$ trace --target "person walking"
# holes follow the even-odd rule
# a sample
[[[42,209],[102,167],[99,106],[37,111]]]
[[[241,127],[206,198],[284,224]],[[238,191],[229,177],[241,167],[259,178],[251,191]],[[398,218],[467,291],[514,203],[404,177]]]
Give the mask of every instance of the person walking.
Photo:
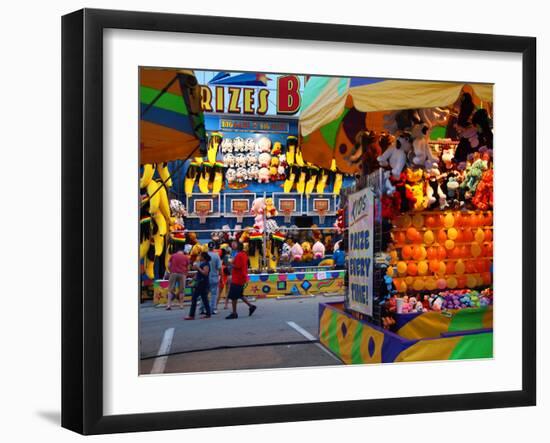
[[[237,303],[240,298],[249,308],[249,317],[253,314],[257,307],[249,302],[243,294],[244,290],[244,286],[248,280],[248,256],[244,249],[244,245],[240,241],[237,245],[238,251],[233,261],[232,265],[231,284],[229,290],[228,298],[231,300],[232,306],[232,313],[227,316],[226,319],[234,319],[238,318],[237,309]]]
[[[210,260],[209,265],[210,269],[209,280],[210,304],[210,310],[212,314],[217,314],[217,304],[219,291],[220,277],[221,272],[222,268],[222,264],[221,259],[219,253],[215,249],[215,243],[210,241],[208,245]]]
[[[193,292],[189,315],[184,318],[184,320],[194,320],[198,297],[200,297],[205,311],[205,315],[201,315],[201,318],[210,318],[211,314],[210,307],[208,301],[209,280],[210,266],[209,268],[210,256],[207,252],[202,252],[199,256],[199,261],[192,266],[196,269],[195,286]]]
[[[188,272],[189,264],[190,259],[181,249],[170,257],[168,265],[169,277],[168,276],[169,284],[168,300],[167,303],[166,310],[171,310],[172,301],[176,297],[175,292],[176,285],[178,288],[178,299],[181,309],[183,309],[183,304],[185,292],[185,284]]]
[[[224,309],[227,309],[228,300],[227,295],[229,287],[230,279],[230,255],[231,249],[228,245],[224,245],[221,249],[221,259],[222,267],[220,279],[219,292],[218,301],[216,305],[216,310],[220,299],[223,296],[225,300],[224,305]]]

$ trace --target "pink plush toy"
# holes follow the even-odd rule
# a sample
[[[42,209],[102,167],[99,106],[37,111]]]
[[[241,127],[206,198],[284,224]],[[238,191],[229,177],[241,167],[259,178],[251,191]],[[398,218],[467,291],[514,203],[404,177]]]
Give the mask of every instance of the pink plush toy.
[[[293,261],[300,261],[302,258],[303,254],[303,250],[301,246],[297,241],[291,248],[290,254],[292,262]]]
[[[259,169],[258,176],[258,182],[261,183],[269,183],[270,181],[270,173],[269,168],[265,167],[263,167]]]
[[[251,214],[255,216],[254,227],[255,230],[263,234],[264,228],[264,214],[266,206],[265,198],[259,197],[254,200],[252,204],[251,211],[250,209]]]
[[[316,241],[318,242],[315,242],[312,248],[312,251],[315,259],[322,259],[325,255],[325,248],[324,244],[320,241]]]

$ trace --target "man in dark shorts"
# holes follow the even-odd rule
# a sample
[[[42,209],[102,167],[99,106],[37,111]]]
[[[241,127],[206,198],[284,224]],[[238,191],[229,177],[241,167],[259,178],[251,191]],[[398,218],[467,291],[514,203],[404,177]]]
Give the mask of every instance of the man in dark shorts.
[[[227,316],[226,319],[234,319],[238,318],[237,309],[237,303],[240,298],[249,308],[249,316],[253,314],[257,307],[249,302],[243,295],[244,286],[248,280],[248,257],[243,248],[243,244],[239,242],[237,247],[238,251],[233,260],[231,278],[231,284],[229,290],[228,297],[231,301],[232,305],[232,313]]]

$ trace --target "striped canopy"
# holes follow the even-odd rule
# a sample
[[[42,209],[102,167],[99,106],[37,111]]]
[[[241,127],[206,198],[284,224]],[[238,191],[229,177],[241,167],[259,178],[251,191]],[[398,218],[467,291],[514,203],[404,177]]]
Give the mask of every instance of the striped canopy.
[[[187,158],[205,148],[206,141],[204,123],[204,118],[200,105],[200,87],[192,71],[186,70],[146,68],[140,68],[140,88],[139,92],[140,106],[140,164],[164,162]]]
[[[325,168],[335,158],[339,169],[348,173],[355,173],[346,162],[341,159],[352,149],[354,134],[366,128],[365,117],[367,112],[392,111],[411,109],[442,107],[450,105],[458,99],[466,83],[398,80],[390,80],[375,78],[356,78],[322,77],[312,76],[305,85],[300,111],[300,134],[302,138],[302,151],[305,159]],[[492,102],[492,84],[468,84],[480,100]],[[353,122],[348,122],[348,116],[353,117]]]

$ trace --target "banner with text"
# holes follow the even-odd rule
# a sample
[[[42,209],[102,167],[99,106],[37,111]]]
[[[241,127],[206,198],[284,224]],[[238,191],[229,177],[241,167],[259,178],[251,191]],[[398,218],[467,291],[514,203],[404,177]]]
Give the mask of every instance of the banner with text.
[[[348,204],[348,271],[349,275],[348,298],[348,307],[355,311],[371,316],[373,312],[373,243],[374,207],[374,195],[370,187],[349,195]]]

